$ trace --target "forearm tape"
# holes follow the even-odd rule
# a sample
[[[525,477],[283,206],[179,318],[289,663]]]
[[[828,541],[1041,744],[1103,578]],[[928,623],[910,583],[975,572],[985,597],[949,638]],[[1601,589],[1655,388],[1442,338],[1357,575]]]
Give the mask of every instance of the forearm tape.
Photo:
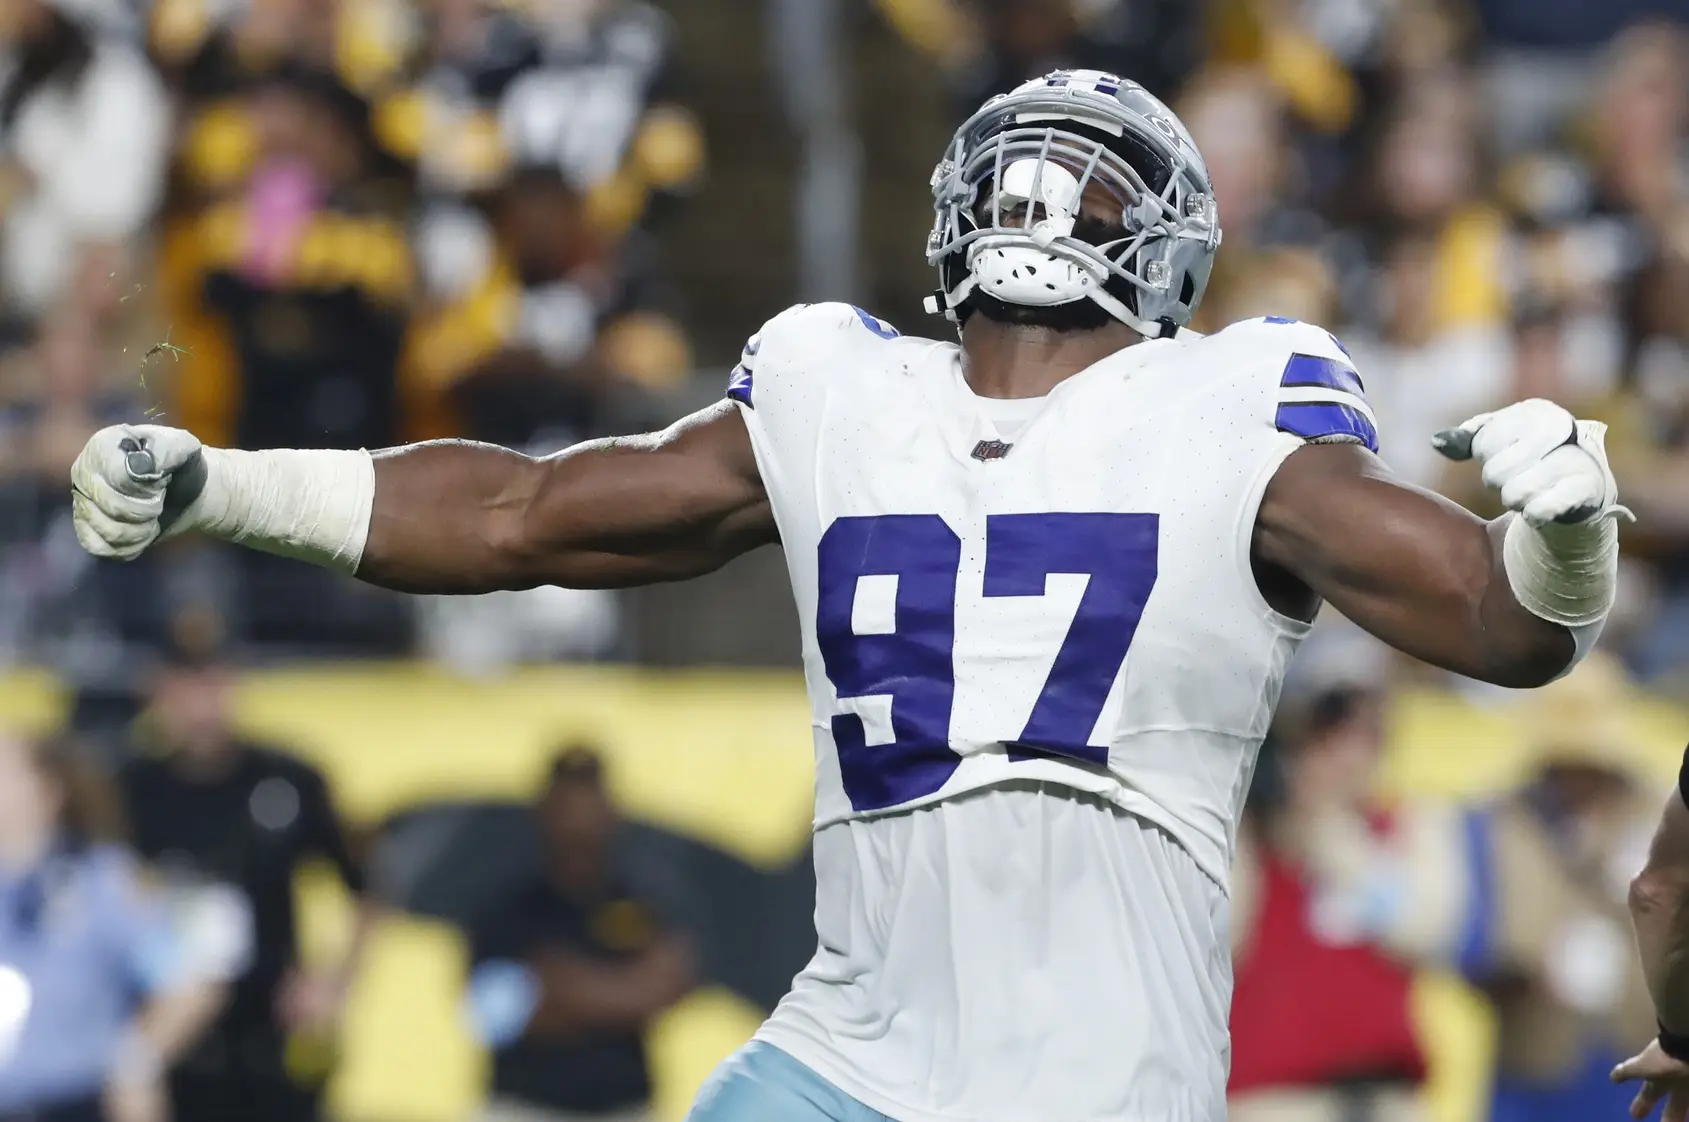
[[[270,553],[296,558],[349,573],[355,573],[365,549],[373,506],[375,484],[373,459],[367,451],[313,450],[247,451],[205,448],[207,475],[203,492],[184,513],[179,526]]]
[[[1504,532],[1503,562],[1512,592],[1520,605],[1536,616],[1569,628],[1577,644],[1574,665],[1594,644],[1615,600],[1618,560],[1618,533],[1615,517],[1602,514],[1584,523],[1533,527],[1522,517],[1515,517]]]

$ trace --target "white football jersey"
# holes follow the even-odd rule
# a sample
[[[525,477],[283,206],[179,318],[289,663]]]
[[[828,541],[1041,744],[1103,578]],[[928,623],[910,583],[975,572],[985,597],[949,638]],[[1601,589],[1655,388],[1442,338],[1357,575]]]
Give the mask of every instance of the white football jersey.
[[[1288,663],[1308,625],[1274,612],[1258,591],[1249,560],[1256,507],[1282,459],[1310,439],[1377,443],[1361,384],[1337,340],[1312,325],[1269,319],[1134,345],[1061,382],[1011,436],[991,422],[1005,413],[970,392],[956,345],[905,337],[849,304],[793,307],[753,337],[731,379],[783,541],[800,618],[816,753],[817,956],[761,1034],[875,1109],[901,1120],[1043,1121],[1222,1118],[1230,976],[1224,895],[1237,819]]]

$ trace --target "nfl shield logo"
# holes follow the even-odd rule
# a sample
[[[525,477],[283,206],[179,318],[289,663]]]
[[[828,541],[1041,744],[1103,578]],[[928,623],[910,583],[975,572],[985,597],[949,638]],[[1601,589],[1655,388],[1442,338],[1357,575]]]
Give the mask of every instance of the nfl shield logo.
[[[971,457],[984,463],[1003,459],[1012,448],[1012,444],[991,440],[981,440],[972,450]]]

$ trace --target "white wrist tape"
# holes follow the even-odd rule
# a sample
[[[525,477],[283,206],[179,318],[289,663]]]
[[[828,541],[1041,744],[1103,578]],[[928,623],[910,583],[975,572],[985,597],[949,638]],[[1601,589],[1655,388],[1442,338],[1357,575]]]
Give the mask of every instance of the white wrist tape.
[[[1577,649],[1567,672],[1593,647],[1615,600],[1618,565],[1617,519],[1610,514],[1572,525],[1549,524],[1534,528],[1522,517],[1513,518],[1504,535],[1503,562],[1512,592],[1520,605],[1539,617],[1567,627],[1573,634]]]
[[[242,545],[355,574],[367,541],[375,488],[373,459],[367,451],[313,450],[240,451],[206,447],[203,451],[207,468],[205,489],[170,532],[193,529]]]

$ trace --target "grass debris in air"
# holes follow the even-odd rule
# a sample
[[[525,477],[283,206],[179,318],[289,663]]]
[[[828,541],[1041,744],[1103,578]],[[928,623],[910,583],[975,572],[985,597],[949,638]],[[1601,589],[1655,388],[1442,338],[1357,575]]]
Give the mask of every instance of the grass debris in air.
[[[170,342],[170,331],[167,327],[164,339],[152,345],[143,355],[140,363],[139,382],[144,395],[149,393],[145,377],[145,369],[150,362],[159,356],[167,353],[176,361],[180,361],[181,356],[190,353],[187,349]],[[149,420],[162,416],[162,407],[155,405],[148,408],[144,414]]]

